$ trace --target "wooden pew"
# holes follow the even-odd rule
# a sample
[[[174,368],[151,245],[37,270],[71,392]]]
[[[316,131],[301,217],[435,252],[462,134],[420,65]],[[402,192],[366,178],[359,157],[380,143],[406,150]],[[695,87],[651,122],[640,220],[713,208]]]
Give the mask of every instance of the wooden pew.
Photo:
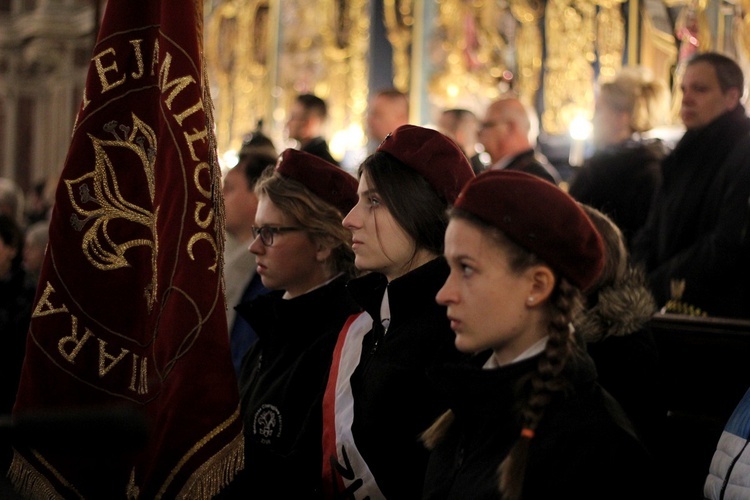
[[[750,384],[750,321],[721,318],[709,318],[659,313],[652,318],[651,327],[659,349],[667,412],[661,448],[657,452],[665,474],[665,487],[669,498],[689,499],[702,499],[702,488],[716,444],[726,422]]]

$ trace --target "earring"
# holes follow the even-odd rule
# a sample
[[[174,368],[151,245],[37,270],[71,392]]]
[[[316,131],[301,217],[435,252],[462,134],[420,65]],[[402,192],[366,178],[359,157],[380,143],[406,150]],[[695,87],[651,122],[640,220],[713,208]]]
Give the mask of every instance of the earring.
[[[527,299],[527,303],[529,304],[533,304],[534,302],[534,297],[530,297]]]

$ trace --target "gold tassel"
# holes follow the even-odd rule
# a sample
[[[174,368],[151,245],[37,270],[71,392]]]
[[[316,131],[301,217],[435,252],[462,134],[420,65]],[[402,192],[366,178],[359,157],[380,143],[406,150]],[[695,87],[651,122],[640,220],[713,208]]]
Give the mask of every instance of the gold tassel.
[[[233,480],[237,473],[244,468],[244,437],[240,434],[231,442],[204,464],[193,474],[176,498],[183,499],[209,499],[216,495]]]
[[[63,498],[55,489],[50,482],[31,465],[24,457],[14,450],[13,457],[7,476],[14,489],[22,498],[30,500],[55,500]]]

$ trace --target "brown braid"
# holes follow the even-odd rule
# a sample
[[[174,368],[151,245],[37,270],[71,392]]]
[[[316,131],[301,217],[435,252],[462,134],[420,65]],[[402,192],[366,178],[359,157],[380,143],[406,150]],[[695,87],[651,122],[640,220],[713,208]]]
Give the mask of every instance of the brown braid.
[[[428,450],[433,450],[446,434],[455,419],[455,416],[452,410],[447,410],[426,430],[421,434],[420,439]]]
[[[530,442],[547,406],[555,393],[563,392],[568,389],[568,384],[562,373],[567,361],[577,350],[576,342],[569,326],[582,309],[582,294],[578,288],[561,278],[549,300],[551,314],[549,328],[549,338],[545,349],[539,361],[537,371],[531,378],[531,392],[527,400],[520,410],[523,432],[499,467],[499,489],[503,499],[513,500],[522,498],[522,488]]]

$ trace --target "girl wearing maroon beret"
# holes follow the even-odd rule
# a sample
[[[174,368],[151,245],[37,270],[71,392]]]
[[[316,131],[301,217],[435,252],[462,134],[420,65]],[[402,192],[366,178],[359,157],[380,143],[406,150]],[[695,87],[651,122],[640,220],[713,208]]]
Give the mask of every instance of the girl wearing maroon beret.
[[[447,408],[429,382],[427,372],[431,367],[460,358],[443,308],[434,301],[435,294],[446,278],[448,269],[442,254],[444,233],[447,222],[446,210],[465,183],[475,175],[466,157],[450,139],[436,131],[410,125],[397,128],[360,167],[359,201],[342,222],[352,233],[356,268],[369,273],[349,282],[348,289],[365,312],[349,321],[340,335],[324,400],[323,475],[327,498],[418,499],[421,495],[428,452],[419,441],[419,434]]]
[[[481,174],[464,188],[452,211],[445,239],[445,253],[451,272],[436,299],[446,307],[458,350],[475,354],[476,363],[441,367],[430,374],[450,407],[422,436],[432,450],[423,493],[424,499],[613,499],[654,498],[651,459],[619,405],[597,383],[593,363],[576,339],[571,325],[582,306],[581,291],[591,286],[602,271],[604,251],[599,234],[576,202],[556,186],[523,172],[493,171]]]
[[[311,499],[321,498],[321,405],[332,353],[339,331],[349,315],[359,312],[359,308],[346,292],[345,283],[356,274],[351,247],[351,234],[340,225],[343,216],[356,202],[357,179],[338,167],[310,154],[288,149],[281,156],[275,169],[267,170],[255,186],[258,202],[253,233],[255,237],[248,249],[256,256],[257,272],[263,283],[271,292],[239,305],[237,311],[252,326],[258,337],[243,359],[239,380],[245,439],[245,467],[240,476],[220,498],[284,499],[288,498]]]

